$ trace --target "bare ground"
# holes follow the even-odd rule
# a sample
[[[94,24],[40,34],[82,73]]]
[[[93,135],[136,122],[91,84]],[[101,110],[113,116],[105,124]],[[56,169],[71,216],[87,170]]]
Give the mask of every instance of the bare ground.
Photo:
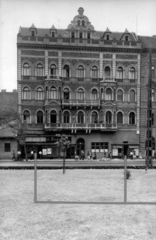
[[[88,205],[78,205],[34,204],[34,171],[30,170],[0,170],[0,240],[26,240],[24,239],[44,240],[50,239],[55,240],[139,240],[156,240],[156,205]],[[61,170],[38,170],[38,200],[76,201],[119,202],[123,201],[124,192],[124,179],[123,170],[91,170],[67,170],[64,176]],[[156,170],[149,170],[146,174],[144,170],[131,170],[132,177],[127,182],[127,188],[128,192],[127,197],[128,201],[148,201],[156,202]]]

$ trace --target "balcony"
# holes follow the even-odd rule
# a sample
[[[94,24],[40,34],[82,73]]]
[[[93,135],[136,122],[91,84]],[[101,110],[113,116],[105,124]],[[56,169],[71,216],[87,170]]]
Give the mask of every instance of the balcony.
[[[63,99],[62,102],[62,107],[71,107],[69,108],[74,107],[78,107],[76,108],[80,107],[84,107],[84,108],[88,107],[93,108],[91,107],[96,107],[100,108],[100,100],[83,100],[79,99],[81,100],[73,99]]]

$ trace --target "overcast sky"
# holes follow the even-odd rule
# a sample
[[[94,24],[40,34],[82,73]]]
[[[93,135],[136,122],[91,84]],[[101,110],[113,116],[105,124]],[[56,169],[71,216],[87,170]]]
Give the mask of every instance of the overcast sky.
[[[84,7],[84,13],[89,19],[89,20],[96,30],[105,31],[107,27],[112,31],[124,32],[126,28],[130,31],[136,32],[138,35],[151,36],[156,35],[156,0],[78,0],[80,1],[74,0],[0,0],[0,21],[1,27],[0,34],[0,89],[7,89],[7,91],[12,91],[13,89],[17,89],[17,50],[16,46],[17,40],[17,35],[20,26],[29,28],[34,23],[37,28],[50,28],[54,24],[56,28],[66,28],[78,13],[77,11],[79,7]]]

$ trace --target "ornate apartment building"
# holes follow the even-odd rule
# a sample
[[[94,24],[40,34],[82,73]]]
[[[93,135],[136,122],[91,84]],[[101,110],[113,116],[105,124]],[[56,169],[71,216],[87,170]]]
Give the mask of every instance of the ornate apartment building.
[[[104,31],[96,31],[85,15],[83,8],[79,8],[78,13],[73,19],[66,29],[57,29],[53,26],[47,29],[36,28],[34,24],[29,28],[25,28],[21,27],[17,36],[18,86],[18,111],[29,124],[26,141],[28,153],[35,148],[38,152],[42,150],[44,157],[52,157],[59,156],[58,148],[54,145],[56,133],[68,134],[71,141],[71,146],[68,150],[67,157],[73,157],[75,150],[78,155],[83,148],[86,156],[88,151],[96,152],[97,157],[101,157],[111,151],[113,156],[119,156],[122,152],[127,153],[134,149],[136,155],[139,155],[140,129],[140,68],[142,49],[141,41],[135,33],[131,33],[126,29],[123,33],[116,32],[112,32],[108,28]]]

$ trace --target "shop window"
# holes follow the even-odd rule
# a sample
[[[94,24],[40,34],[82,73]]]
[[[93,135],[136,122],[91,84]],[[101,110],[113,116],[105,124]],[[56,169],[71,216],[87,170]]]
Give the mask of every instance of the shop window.
[[[97,123],[98,121],[98,116],[97,112],[93,111],[95,112],[92,112],[91,119],[91,123]]]
[[[11,152],[11,144],[9,143],[4,143],[4,152]]]
[[[92,142],[91,145],[91,151],[94,152],[99,152],[108,153],[108,142]]]
[[[123,68],[122,67],[118,67],[117,72],[117,79],[123,79]]]
[[[117,101],[118,101],[122,102],[123,100],[123,91],[121,89],[117,91]]]
[[[130,92],[130,102],[135,102],[135,92],[136,91],[132,90]]]
[[[40,87],[38,87],[36,93],[36,100],[44,100],[44,92],[42,88]]]
[[[112,122],[112,113],[109,111],[107,111],[106,114],[106,124],[111,124]]]
[[[105,100],[112,100],[112,90],[109,88],[107,88],[106,91]]]
[[[24,87],[22,91],[22,99],[25,100],[30,100],[31,98],[31,91],[28,87]]]
[[[57,99],[57,89],[55,87],[51,87],[50,90],[49,94],[50,92],[50,99]]]
[[[123,124],[123,113],[122,112],[118,112],[117,115],[117,124]]]
[[[81,111],[79,111],[78,114],[78,122],[79,124],[83,124],[84,122],[84,113]]]
[[[68,111],[65,111],[64,114],[64,123],[70,123],[70,115]]]
[[[37,124],[43,124],[43,112],[42,111],[38,111],[37,114]]]
[[[133,67],[131,67],[129,71],[129,79],[135,79],[135,68]]]
[[[91,76],[93,79],[97,79],[98,77],[98,68],[95,66],[93,66],[91,70]]]
[[[30,112],[27,110],[26,109],[23,113],[23,121],[29,124],[30,124]]]
[[[129,123],[130,125],[134,125],[135,123],[135,113],[133,112],[132,111],[129,115]]]
[[[28,63],[24,63],[26,64],[23,64],[22,71],[22,75],[25,76],[30,76],[31,75],[30,72],[30,67]]]
[[[98,93],[96,89],[93,89],[92,92],[91,96],[91,100],[97,100],[98,96]]]
[[[76,94],[78,94],[77,98],[80,100],[84,100],[84,90],[80,88],[79,90],[78,88],[78,93]]]

